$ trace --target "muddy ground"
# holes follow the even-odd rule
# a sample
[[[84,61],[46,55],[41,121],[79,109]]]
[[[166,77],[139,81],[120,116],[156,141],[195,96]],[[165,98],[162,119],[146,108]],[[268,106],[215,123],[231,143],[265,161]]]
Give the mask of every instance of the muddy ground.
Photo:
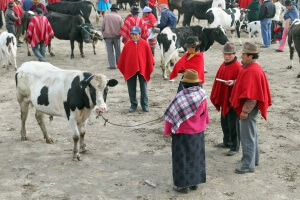
[[[47,61],[58,67],[65,69],[75,69],[104,74],[119,81],[119,85],[109,91],[108,104],[109,111],[104,115],[110,122],[119,125],[107,124],[105,127],[103,119],[96,119],[96,115],[92,113],[87,127],[86,142],[91,153],[82,156],[82,161],[72,161],[72,154],[73,142],[68,123],[66,119],[57,117],[51,122],[46,118],[46,126],[55,143],[51,144],[46,143],[34,117],[34,109],[30,110],[27,122],[27,135],[29,140],[24,142],[20,140],[20,116],[19,107],[16,97],[14,76],[15,72],[12,67],[8,69],[0,68],[0,95],[0,158],[0,199],[156,199],[298,199],[300,194],[299,184],[300,166],[300,138],[299,134],[300,126],[300,78],[296,77],[299,71],[298,65],[291,69],[285,69],[289,63],[289,55],[287,45],[283,53],[275,53],[276,44],[267,49],[262,49],[258,60],[264,69],[269,80],[273,103],[268,112],[268,122],[259,117],[258,121],[260,158],[260,164],[253,174],[240,175],[234,173],[234,168],[240,166],[241,152],[231,157],[225,156],[226,150],[213,147],[222,141],[222,133],[220,125],[220,115],[209,101],[209,111],[211,122],[205,132],[207,175],[207,183],[201,185],[197,191],[193,191],[186,195],[175,193],[172,189],[172,178],[170,137],[163,137],[163,121],[158,121],[143,125],[139,124],[157,119],[161,116],[176,92],[179,78],[174,82],[163,80],[160,66],[159,48],[156,52],[156,65],[148,86],[150,112],[145,114],[139,106],[136,113],[127,113],[130,105],[126,85],[122,76],[118,70],[109,70],[104,42],[97,43],[97,55],[93,55],[91,44],[84,44],[85,59],[80,57],[78,46],[75,47],[75,60],[70,60],[70,46],[68,41],[53,40],[53,50],[57,56],[51,57],[47,54]],[[205,62],[208,71],[204,88],[209,96],[212,86],[212,82],[218,68],[222,61],[221,45],[215,44],[205,55]],[[25,45],[18,49],[17,62],[18,66],[27,61],[36,60],[34,56],[28,57]],[[240,60],[242,46],[238,46],[237,54]],[[244,32],[241,37],[243,42],[248,40]],[[123,18],[129,11],[120,11]]]

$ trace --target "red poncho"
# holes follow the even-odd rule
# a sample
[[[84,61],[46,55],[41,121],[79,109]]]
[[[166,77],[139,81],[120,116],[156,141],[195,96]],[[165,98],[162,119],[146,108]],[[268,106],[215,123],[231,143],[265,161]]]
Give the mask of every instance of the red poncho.
[[[61,2],[61,0],[48,0],[48,4],[59,2]]]
[[[156,21],[157,21],[155,17],[152,13],[148,13],[150,14],[146,17],[145,15],[142,19],[144,20],[147,27],[147,29],[148,29],[155,26]]]
[[[231,96],[229,100],[234,108],[237,114],[240,115],[242,111],[243,106],[245,102],[245,99],[257,100],[258,105],[258,109],[261,111],[261,115],[267,120],[267,111],[268,107],[272,105],[271,97],[270,92],[268,81],[264,72],[260,65],[256,62],[254,62],[245,67],[239,74],[233,88]]]
[[[120,35],[122,36],[122,41],[124,44],[130,40],[131,38],[130,31],[132,26],[138,26],[141,30],[141,38],[145,40],[147,40],[149,33],[146,25],[143,19],[137,16],[129,15],[128,15],[125,20],[123,26],[120,31]]]
[[[144,79],[148,82],[150,80],[150,76],[154,69],[153,64],[154,66],[154,59],[149,45],[145,40],[141,39],[136,43],[132,40],[128,41],[124,46],[118,62],[118,67],[122,74],[123,74],[125,81],[126,81],[133,76],[139,71],[141,75],[143,75]]]
[[[30,20],[26,34],[26,41],[33,47],[38,43],[42,41],[44,41],[46,46],[48,45],[51,39],[54,35],[54,33],[50,24],[48,20],[45,16],[35,16],[30,19]]]
[[[253,0],[239,0],[238,2],[238,6],[239,8],[243,8],[248,9],[248,5],[251,3],[252,3]]]
[[[21,18],[23,17],[24,12],[21,5],[18,5],[14,6],[14,13],[16,17]],[[22,19],[18,19],[20,20],[15,21],[14,26],[16,27],[20,25],[21,25]]]
[[[173,78],[177,77],[178,73],[184,73],[185,70],[189,69],[193,69],[197,71],[198,73],[198,78],[202,80],[200,83],[200,84],[204,84],[205,79],[204,78],[204,56],[203,52],[199,52],[195,54],[191,58],[187,58],[189,57],[189,53],[184,54],[182,57],[175,65],[172,72],[170,74],[170,80],[175,79]]]
[[[222,116],[225,116],[228,112],[231,106],[231,104],[229,100],[233,87],[229,86],[222,82],[218,81],[215,80],[212,89],[210,97],[211,102],[219,112],[221,107],[222,109]],[[222,79],[225,80],[236,80],[240,71],[242,70],[241,63],[236,60],[232,63],[227,65],[223,62],[216,74],[216,78]]]
[[[4,12],[7,8],[9,2],[14,0],[0,0],[0,10],[2,10]]]

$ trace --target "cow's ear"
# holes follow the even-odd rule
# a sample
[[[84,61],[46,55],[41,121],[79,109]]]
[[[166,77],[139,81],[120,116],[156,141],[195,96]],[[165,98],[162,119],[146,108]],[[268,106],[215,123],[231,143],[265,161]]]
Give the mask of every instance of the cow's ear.
[[[91,83],[89,82],[93,79],[94,75],[91,75],[91,76],[84,80],[80,82],[80,86],[85,87],[86,87]]]
[[[115,79],[110,79],[107,84],[107,86],[113,87],[117,85],[118,83],[119,82]]]

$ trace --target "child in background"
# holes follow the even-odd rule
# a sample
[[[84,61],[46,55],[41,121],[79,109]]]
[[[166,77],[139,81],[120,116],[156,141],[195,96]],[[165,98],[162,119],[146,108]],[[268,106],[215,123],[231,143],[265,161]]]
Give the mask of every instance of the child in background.
[[[276,28],[274,28],[273,32],[274,30],[274,35],[276,42],[279,41],[279,45],[281,43],[283,32],[282,22],[280,20],[277,24]]]

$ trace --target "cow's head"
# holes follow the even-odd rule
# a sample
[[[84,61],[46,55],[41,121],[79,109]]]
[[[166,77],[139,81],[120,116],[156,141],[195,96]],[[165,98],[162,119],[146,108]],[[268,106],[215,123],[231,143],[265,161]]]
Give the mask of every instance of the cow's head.
[[[225,33],[224,29],[220,26],[218,26],[213,32],[214,40],[223,45],[227,42],[229,41]]]
[[[241,9],[240,12],[240,19],[239,19],[242,25],[243,24],[247,24],[248,22],[249,21],[247,16],[249,11],[248,9]]]
[[[99,74],[95,74],[97,75],[93,75],[87,79],[85,84],[88,84],[89,89],[90,93],[90,97],[93,104],[96,112],[98,113],[102,113],[106,111],[107,109],[106,102],[108,91],[108,87],[113,87],[117,85],[118,83],[118,81],[114,79],[108,79],[105,75]]]
[[[90,31],[89,26],[85,25],[78,25],[79,30],[80,29],[83,40],[85,43],[88,43],[92,42],[91,33],[90,34],[89,29]]]
[[[92,40],[94,41],[103,40],[103,36],[102,33],[93,29],[89,29],[91,30],[89,31],[91,35]]]

